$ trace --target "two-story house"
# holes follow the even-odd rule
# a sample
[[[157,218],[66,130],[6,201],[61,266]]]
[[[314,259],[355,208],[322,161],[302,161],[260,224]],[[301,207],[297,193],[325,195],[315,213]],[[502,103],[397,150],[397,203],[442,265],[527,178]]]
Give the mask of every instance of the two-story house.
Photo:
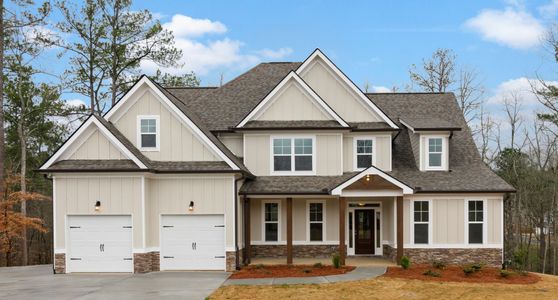
[[[284,257],[289,264],[294,257],[319,257],[339,253],[342,257],[360,255],[382,256],[394,260],[406,255],[416,262],[443,260],[451,263],[478,262],[500,265],[503,253],[503,207],[506,194],[515,190],[483,164],[478,154],[469,129],[452,93],[364,93],[318,49],[303,62],[262,63],[219,88],[165,88],[143,76],[104,117],[90,116],[41,168],[53,182],[55,272],[147,272],[157,270],[232,270],[255,257]]]

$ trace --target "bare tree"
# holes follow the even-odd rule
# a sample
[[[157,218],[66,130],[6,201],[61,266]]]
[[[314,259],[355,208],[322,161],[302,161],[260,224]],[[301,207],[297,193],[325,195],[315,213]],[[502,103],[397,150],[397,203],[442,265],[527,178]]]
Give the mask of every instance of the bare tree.
[[[427,92],[455,92],[459,106],[468,124],[471,125],[472,121],[478,117],[478,110],[482,102],[485,90],[479,78],[478,74],[474,69],[465,67],[459,67],[457,64],[457,57],[451,49],[437,49],[429,59],[424,59],[420,71],[414,63],[409,70],[411,84],[409,88],[416,86],[421,90]]]
[[[521,108],[520,97],[519,93],[515,92],[511,92],[504,96],[504,112],[505,112],[508,124],[510,127],[510,148],[522,149],[525,141],[522,142],[522,144],[517,144],[517,135],[523,123],[523,119],[520,114]]]

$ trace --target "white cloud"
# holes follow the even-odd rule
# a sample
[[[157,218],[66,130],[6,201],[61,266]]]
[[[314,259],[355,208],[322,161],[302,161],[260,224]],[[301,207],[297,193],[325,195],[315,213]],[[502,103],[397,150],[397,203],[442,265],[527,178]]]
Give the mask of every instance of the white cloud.
[[[468,20],[464,24],[465,28],[469,29],[481,34],[484,40],[495,42],[502,45],[518,49],[526,49],[534,47],[540,44],[541,38],[545,31],[544,27],[537,19],[520,7],[507,7],[503,10],[484,9],[478,15]]]
[[[260,55],[265,58],[274,59],[280,59],[291,54],[294,51],[290,48],[288,47],[284,47],[276,50],[268,49],[263,49],[257,52]]]
[[[198,37],[207,34],[221,34],[227,32],[227,27],[220,22],[216,21],[212,21],[208,19],[195,19],[191,17],[179,14],[177,14],[172,17],[171,22],[165,23],[161,26],[164,28],[172,31],[175,37]]]
[[[389,93],[393,92],[392,89],[389,88],[384,86],[372,86],[371,91],[377,93]]]
[[[543,5],[539,7],[538,8],[539,13],[546,18],[550,18],[548,19],[555,17],[558,13],[558,0],[552,0],[551,2],[545,5]]]
[[[514,96],[519,98],[520,102],[523,107],[528,106],[539,106],[539,102],[536,95],[533,91],[533,87],[536,89],[542,89],[542,85],[539,80],[523,77],[513,79],[503,82],[494,90],[494,94],[488,99],[488,103],[497,104],[505,103],[506,99],[509,99]],[[558,85],[558,81],[549,81],[548,84]]]
[[[227,27],[220,22],[207,19],[195,19],[188,16],[178,14],[173,16],[171,22],[163,24],[164,28],[173,31],[175,38],[175,46],[183,51],[183,57],[180,62],[183,66],[179,68],[161,68],[154,63],[149,61],[143,61],[141,65],[143,72],[150,74],[155,72],[158,68],[165,72],[173,74],[179,74],[192,71],[199,75],[206,75],[212,71],[221,68],[226,68],[243,69],[266,59],[277,59],[282,58],[291,54],[293,50],[287,47],[283,47],[276,50],[270,49],[265,49],[254,51],[249,54],[242,51],[243,42],[225,37],[221,39],[213,40],[206,40],[202,38],[209,34],[222,34],[227,32]]]
[[[69,107],[74,107],[87,106],[85,102],[83,100],[79,99],[69,99],[71,100],[66,100],[66,105]]]

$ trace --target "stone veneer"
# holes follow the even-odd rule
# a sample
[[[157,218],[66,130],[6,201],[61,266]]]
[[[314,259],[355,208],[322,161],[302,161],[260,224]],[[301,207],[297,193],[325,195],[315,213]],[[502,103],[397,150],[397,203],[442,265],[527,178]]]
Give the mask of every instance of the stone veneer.
[[[56,253],[54,256],[54,266],[55,274],[64,274],[66,273],[65,258],[65,253]]]
[[[338,252],[339,245],[293,245],[293,257],[300,258],[328,257],[332,256],[333,254]],[[286,257],[286,245],[251,245],[252,253],[252,257],[266,257],[271,258]]]
[[[489,266],[500,267],[502,263],[503,250],[499,248],[409,248],[404,250],[404,255],[410,258],[411,262],[418,263],[431,263],[434,261],[442,261],[451,264],[461,265],[471,263],[483,263],[489,265]],[[392,247],[384,244],[384,257],[388,258],[395,262],[396,250]]]
[[[236,270],[236,256],[235,251],[227,251],[226,254],[226,271],[228,272],[232,272]]]
[[[159,252],[149,252],[145,253],[134,253],[134,273],[146,273],[154,271],[159,271],[160,267]]]

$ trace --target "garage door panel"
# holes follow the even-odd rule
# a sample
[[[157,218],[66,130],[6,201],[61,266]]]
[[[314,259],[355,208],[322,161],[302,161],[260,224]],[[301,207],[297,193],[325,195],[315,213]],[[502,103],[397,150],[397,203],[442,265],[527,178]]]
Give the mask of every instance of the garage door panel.
[[[225,267],[225,238],[224,215],[191,215],[187,216],[165,215],[162,218],[161,255],[161,270],[223,270]]]
[[[68,236],[69,246],[68,251],[69,255],[68,268],[68,272],[133,272],[132,237],[131,216],[100,216],[68,216],[69,231]]]

